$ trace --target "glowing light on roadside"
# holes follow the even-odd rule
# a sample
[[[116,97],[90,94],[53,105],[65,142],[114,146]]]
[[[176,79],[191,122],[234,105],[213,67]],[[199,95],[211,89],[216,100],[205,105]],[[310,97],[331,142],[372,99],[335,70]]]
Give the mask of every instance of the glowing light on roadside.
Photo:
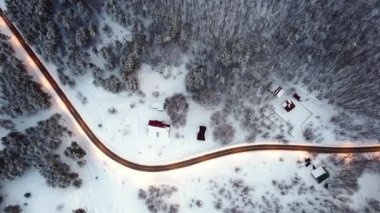
[[[51,90],[50,89],[52,88],[50,84],[46,78],[42,78],[40,81],[43,87],[43,88]]]
[[[93,149],[92,149],[91,153],[94,153],[96,160],[100,162],[99,164],[100,164],[105,167],[104,170],[105,172],[113,174],[110,176],[116,180],[120,180],[125,176],[125,172],[128,172],[141,173],[140,171],[136,171],[130,170],[112,159],[109,157],[104,153],[97,147],[93,143],[89,142],[87,143],[91,143]],[[140,177],[140,175],[132,175],[130,177],[136,176],[134,177]],[[87,138],[86,136],[86,140],[90,140]],[[133,182],[137,182],[139,181],[135,181]]]
[[[352,158],[353,158],[352,154],[346,153],[341,153],[336,155],[341,159],[342,159],[345,164],[350,164],[352,162]]]
[[[373,154],[374,158],[380,161],[380,152],[376,152],[374,153]]]
[[[344,147],[350,147],[356,145],[354,143],[350,142],[343,142],[341,146]]]
[[[30,56],[29,57],[28,55],[26,60],[28,64],[29,65],[34,69],[38,68],[37,67],[37,65],[36,64]]]
[[[21,44],[17,38],[13,35],[12,35],[10,40],[13,45],[17,47],[21,47]]]
[[[344,163],[346,164],[350,164],[352,161],[352,155],[348,155],[348,156],[344,158]]]
[[[58,98],[55,100],[57,100],[57,104],[60,109],[66,112],[68,111],[66,106],[62,100]]]
[[[269,150],[264,152],[266,157],[270,158],[271,159],[277,159],[277,160],[279,159],[281,155],[279,154],[283,151],[279,150]]]
[[[0,27],[6,27],[6,24],[4,20],[2,19],[4,18],[0,18]]]
[[[130,181],[131,181],[134,186],[141,188],[145,188],[155,182],[156,182],[154,176],[152,175],[147,174],[147,173],[140,172],[138,173],[140,174],[131,176],[132,177]]]
[[[308,152],[302,151],[298,151],[296,152],[299,157],[300,160],[305,160],[305,159],[310,157],[310,154]]]
[[[76,130],[77,130],[77,132],[85,136],[86,136],[85,132],[84,131],[81,127],[77,122],[74,122]]]

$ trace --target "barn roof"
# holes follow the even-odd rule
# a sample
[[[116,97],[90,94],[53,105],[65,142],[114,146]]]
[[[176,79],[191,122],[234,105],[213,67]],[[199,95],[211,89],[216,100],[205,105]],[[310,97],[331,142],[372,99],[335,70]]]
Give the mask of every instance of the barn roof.
[[[150,126],[161,128],[164,128],[169,127],[171,126],[160,121],[154,120],[150,120],[148,124]]]

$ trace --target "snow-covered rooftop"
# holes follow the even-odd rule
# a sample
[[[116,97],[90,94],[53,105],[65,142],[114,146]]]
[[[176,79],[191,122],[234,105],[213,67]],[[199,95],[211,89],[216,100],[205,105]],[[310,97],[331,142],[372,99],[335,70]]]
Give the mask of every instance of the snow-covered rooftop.
[[[154,120],[150,120],[148,124],[148,136],[152,138],[169,138],[170,134],[170,125],[168,125],[160,121]]]
[[[313,177],[317,179],[318,178],[325,174],[327,174],[326,170],[322,167],[320,167],[316,168],[316,169],[311,172],[313,173],[311,173]]]
[[[155,109],[159,111],[163,111],[164,109],[164,102],[162,101],[158,101],[154,102],[149,106],[153,109]]]

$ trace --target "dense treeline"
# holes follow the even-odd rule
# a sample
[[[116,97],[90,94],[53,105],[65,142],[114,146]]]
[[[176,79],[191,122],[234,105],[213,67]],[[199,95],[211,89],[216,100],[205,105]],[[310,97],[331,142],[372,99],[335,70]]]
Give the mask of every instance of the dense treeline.
[[[380,40],[378,23],[379,17],[379,4],[374,1],[276,1],[155,1],[144,4],[140,1],[118,1],[110,0],[106,5],[106,11],[118,21],[124,25],[143,24],[142,19],[152,20],[148,26],[134,27],[141,33],[146,33],[151,37],[155,36],[161,40],[176,40],[181,35],[181,31],[190,31],[192,41],[201,42],[204,46],[200,49],[206,52],[203,59],[211,63],[206,70],[214,79],[219,75],[226,79],[222,84],[226,84],[238,70],[233,70],[234,66],[240,69],[244,67],[252,69],[248,72],[257,72],[262,75],[266,72],[271,71],[287,81],[300,81],[306,84],[310,90],[316,90],[334,103],[348,110],[380,118],[380,101],[378,92],[380,83],[378,69],[380,64],[378,44]],[[325,90],[326,85],[329,85],[329,90]],[[147,14],[153,15],[146,18]]]
[[[85,74],[90,70],[94,78],[94,84],[102,87],[111,92],[116,93],[123,91],[136,91],[138,88],[138,83],[135,71],[140,67],[141,41],[144,40],[137,36],[134,40],[130,42],[126,41],[122,44],[121,42],[101,48],[100,56],[107,61],[104,67],[107,71],[91,62],[90,54],[90,50],[98,54],[97,45],[100,39],[99,34],[100,34],[99,19],[102,7],[101,1],[96,0],[86,1],[83,0],[77,1],[70,0],[58,1],[32,0],[34,1],[6,1],[8,13],[22,31],[26,38],[45,59],[52,62],[58,66],[58,72],[59,78],[64,85],[75,86],[75,76]],[[114,74],[111,72],[116,68],[120,71]],[[105,26],[102,30],[107,31]],[[19,8],[25,8],[20,11]]]
[[[41,90],[40,85],[32,80],[32,77],[28,74],[24,65],[20,60],[16,58],[14,50],[13,50],[8,37],[0,33],[0,60],[1,64],[0,69],[0,113],[14,118],[19,116],[32,114],[40,110],[49,108],[51,104],[50,101],[50,96]],[[10,120],[2,120],[0,126],[10,129],[14,128],[14,124],[12,124]]]
[[[60,78],[72,83],[73,75],[80,75],[85,73],[89,66],[89,56],[87,49],[96,41],[98,32],[98,18],[93,14],[97,14],[100,7],[98,0],[87,1],[83,0],[78,1],[70,0],[57,1],[45,0],[18,1],[6,0],[7,12],[11,18],[22,31],[27,40],[34,46],[37,52],[42,55],[45,59],[54,63],[60,68]],[[69,67],[70,73],[62,72]]]
[[[252,103],[262,102],[264,97],[259,92],[266,87],[272,74],[286,83],[283,84],[302,83],[310,90],[319,93],[318,98],[325,98],[349,112],[368,117],[371,121],[371,126],[379,127],[380,111],[380,81],[379,72],[380,62],[379,45],[380,41],[379,12],[380,5],[375,1],[303,1],[299,0],[293,1],[171,1],[162,0],[144,2],[138,1],[120,1],[110,0],[105,4],[106,12],[122,25],[131,27],[138,33],[145,34],[150,42],[160,45],[162,49],[166,49],[168,43],[175,43],[182,46],[190,46],[195,59],[189,65],[190,72],[185,85],[189,92],[193,93],[196,100],[213,104],[219,100],[219,95],[235,105],[243,105],[242,100],[248,100]],[[364,128],[371,134],[360,134],[365,138],[379,138],[379,131]],[[230,106],[230,111],[242,110]]]

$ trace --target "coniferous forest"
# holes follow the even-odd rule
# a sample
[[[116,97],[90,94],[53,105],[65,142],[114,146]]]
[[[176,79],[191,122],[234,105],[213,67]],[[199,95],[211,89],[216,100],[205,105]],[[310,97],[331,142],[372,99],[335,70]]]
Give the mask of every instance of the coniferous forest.
[[[7,13],[20,29],[26,38],[45,59],[57,65],[61,83],[75,87],[75,76],[91,74],[95,85],[114,93],[139,91],[139,83],[136,75],[142,63],[153,65],[177,65],[180,57],[186,55],[190,59],[186,67],[189,71],[186,81],[186,89],[193,95],[193,99],[204,105],[213,105],[225,102],[227,113],[243,111],[227,103],[241,103],[237,107],[249,102],[264,102],[268,99],[264,92],[274,77],[288,84],[302,85],[310,92],[316,93],[318,99],[325,100],[341,109],[342,113],[331,120],[340,132],[351,138],[379,138],[380,103],[379,50],[380,37],[379,32],[379,11],[380,6],[378,1],[303,1],[299,0],[273,1],[167,1],[163,0],[153,1],[89,0],[65,0],[55,1],[37,0],[6,1]],[[112,35],[112,30],[104,21],[104,17],[110,18],[131,32],[131,38],[104,44],[100,35]],[[104,59],[104,64],[99,65],[90,60],[92,53]],[[366,122],[355,124],[349,121],[359,117]]]

